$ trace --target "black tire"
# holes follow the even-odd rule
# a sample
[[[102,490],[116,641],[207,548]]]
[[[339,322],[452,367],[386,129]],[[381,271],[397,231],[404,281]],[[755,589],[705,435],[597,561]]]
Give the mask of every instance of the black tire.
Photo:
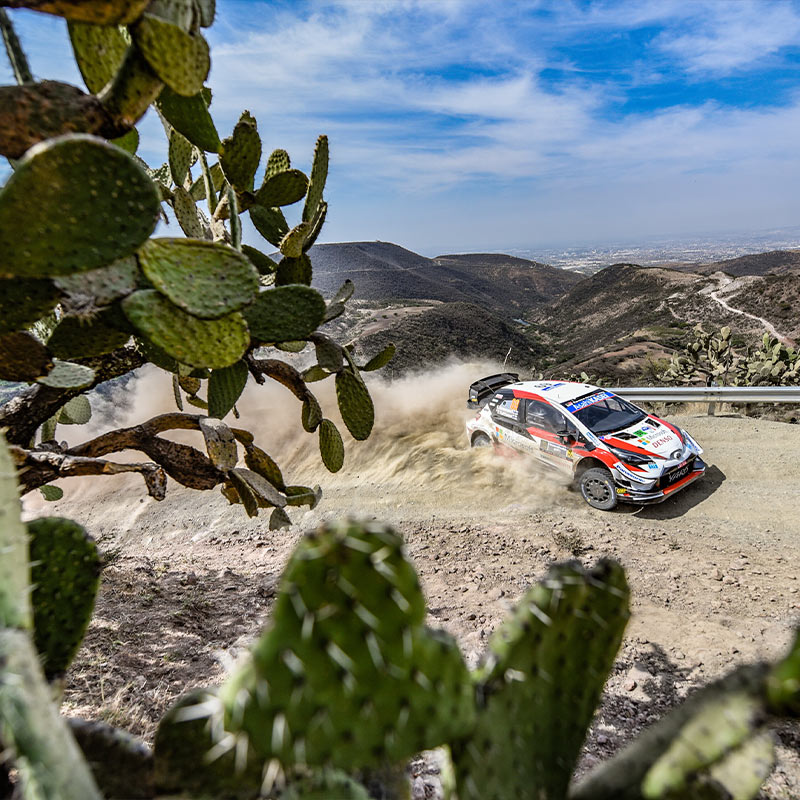
[[[482,433],[477,433],[472,437],[471,444],[472,447],[486,447],[491,445],[491,440],[486,434]]]
[[[588,469],[581,474],[578,481],[581,494],[585,501],[594,508],[606,511],[612,510],[617,504],[617,496],[615,483],[610,472],[604,468],[596,467]]]

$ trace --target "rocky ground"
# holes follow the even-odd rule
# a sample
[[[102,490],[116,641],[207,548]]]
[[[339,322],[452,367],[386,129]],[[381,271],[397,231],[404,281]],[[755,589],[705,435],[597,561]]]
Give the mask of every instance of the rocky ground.
[[[334,477],[319,469],[315,442],[296,430],[298,410],[282,395],[249,394],[242,404],[243,420],[272,454],[283,454],[282,467],[293,482],[322,482],[326,496],[315,511],[298,510],[290,531],[269,531],[265,519],[250,520],[216,493],[201,494],[173,486],[162,504],[147,498],[140,483],[125,477],[65,483],[66,497],[53,505],[29,497],[26,513],[57,513],[79,520],[96,536],[107,561],[94,620],[67,682],[65,712],[110,721],[149,739],[160,714],[184,689],[220,681],[233,659],[259,631],[271,609],[281,569],[298,537],[324,520],[348,514],[391,522],[404,534],[427,596],[430,623],[456,635],[469,662],[476,662],[489,635],[528,586],[554,561],[575,557],[589,564],[605,554],[619,559],[627,569],[633,593],[633,615],[581,761],[581,771],[608,756],[697,687],[743,663],[782,654],[800,617],[800,516],[795,513],[800,472],[800,426],[725,415],[672,417],[704,446],[710,467],[705,479],[664,504],[644,509],[622,506],[611,514],[592,510],[562,482],[541,474],[525,459],[504,459],[487,450],[467,451],[463,433],[465,388],[481,368],[455,367],[389,384],[372,384],[379,415],[375,433],[368,442],[348,445],[348,465]],[[785,800],[800,796],[800,730],[789,725],[780,731],[779,761],[762,797]],[[416,797],[434,796],[438,783],[435,764],[430,759],[413,764]],[[142,419],[169,395],[170,385],[144,381],[135,414]],[[291,426],[278,411],[289,407]]]

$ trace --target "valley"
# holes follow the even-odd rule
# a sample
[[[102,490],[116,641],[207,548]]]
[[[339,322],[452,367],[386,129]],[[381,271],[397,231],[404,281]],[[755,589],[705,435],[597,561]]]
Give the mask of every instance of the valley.
[[[795,308],[800,297],[800,250],[774,251],[701,264],[642,265],[618,262],[587,275],[512,256],[497,254],[443,255],[430,259],[384,241],[318,245],[310,252],[314,266],[314,284],[331,296],[347,278],[353,280],[357,289],[347,313],[331,325],[338,335],[353,339],[362,353],[373,352],[393,341],[399,348],[391,367],[394,375],[422,369],[451,357],[502,360],[522,375],[569,376],[585,372],[594,378],[621,385],[653,383],[673,352],[681,349],[692,328],[700,322],[712,330],[728,324],[741,340],[754,340],[766,331],[790,345],[800,336]]]

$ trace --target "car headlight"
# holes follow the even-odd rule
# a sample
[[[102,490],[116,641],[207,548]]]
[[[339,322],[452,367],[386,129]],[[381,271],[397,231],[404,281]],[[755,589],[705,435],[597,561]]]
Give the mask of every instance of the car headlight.
[[[683,437],[685,442],[694,453],[698,455],[702,454],[703,450],[691,436],[683,429],[678,429]]]
[[[612,447],[607,448],[618,458],[625,463],[641,465],[653,463],[653,459],[643,455]]]

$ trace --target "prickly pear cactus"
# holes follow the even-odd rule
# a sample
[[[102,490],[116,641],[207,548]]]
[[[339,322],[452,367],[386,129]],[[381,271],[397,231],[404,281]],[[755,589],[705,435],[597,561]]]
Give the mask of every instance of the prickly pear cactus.
[[[65,672],[80,645],[90,620],[99,584],[100,563],[96,545],[81,526],[68,519],[52,517],[38,519],[29,523],[32,594],[34,621],[34,639],[46,677],[51,680]]]
[[[348,769],[396,762],[469,731],[474,713],[472,687],[461,655],[451,636],[424,627],[424,601],[415,571],[405,557],[400,537],[385,526],[341,523],[305,537],[297,547],[284,573],[271,624],[246,662],[219,691],[230,746],[255,751],[264,762],[274,760],[285,769],[294,765],[328,765]]]
[[[472,736],[451,745],[458,784],[459,800],[478,800],[489,796],[536,800],[563,800],[581,746],[619,646],[628,616],[629,592],[622,567],[611,561],[601,561],[593,570],[586,570],[576,563],[554,566],[545,578],[522,598],[512,616],[492,636],[484,662],[475,676],[478,711]]]

